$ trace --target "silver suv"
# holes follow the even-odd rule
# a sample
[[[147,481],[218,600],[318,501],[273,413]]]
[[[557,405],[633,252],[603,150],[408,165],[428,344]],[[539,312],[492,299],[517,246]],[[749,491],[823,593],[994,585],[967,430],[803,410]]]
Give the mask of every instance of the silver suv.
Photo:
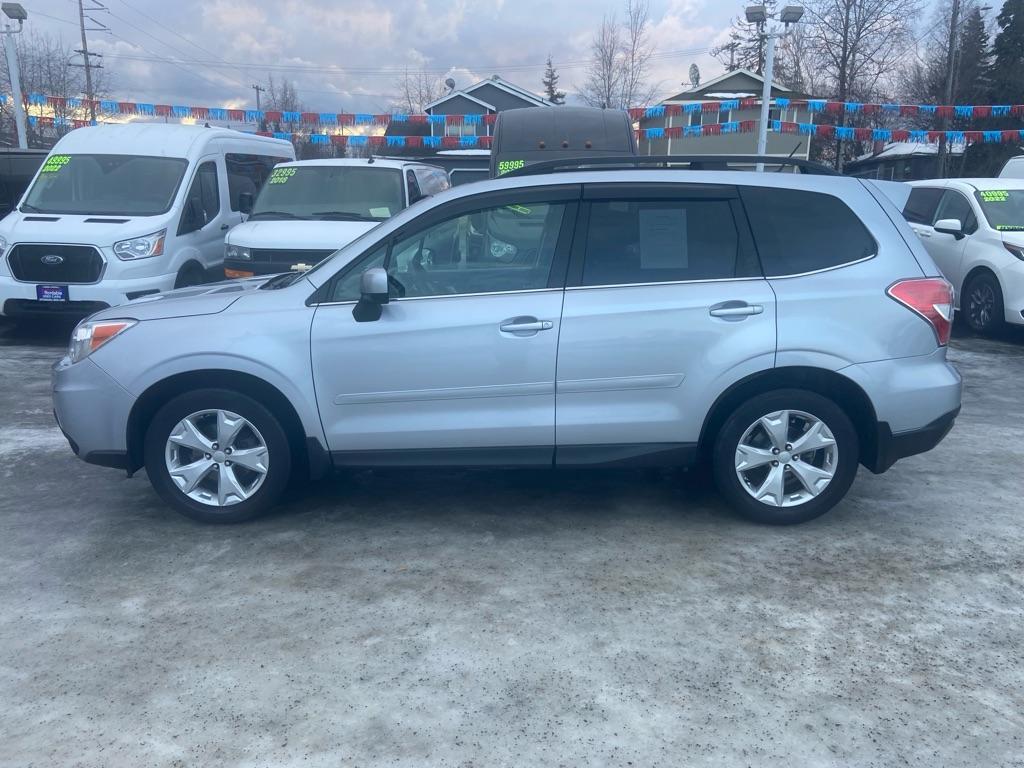
[[[952,290],[880,187],[854,178],[728,171],[588,170],[509,177],[448,190],[387,220],[308,272],[182,290],[145,298],[92,316],[75,329],[68,355],[53,368],[55,416],[75,451],[88,462],[133,471],[145,467],[155,490],[179,512],[202,521],[248,520],[274,505],[289,481],[321,477],[334,467],[433,466],[699,465],[710,469],[729,504],[748,518],[769,523],[796,523],[821,515],[846,495],[860,463],[878,474],[902,457],[934,448],[952,426],[961,404],[961,378],[945,356],[952,318]]]

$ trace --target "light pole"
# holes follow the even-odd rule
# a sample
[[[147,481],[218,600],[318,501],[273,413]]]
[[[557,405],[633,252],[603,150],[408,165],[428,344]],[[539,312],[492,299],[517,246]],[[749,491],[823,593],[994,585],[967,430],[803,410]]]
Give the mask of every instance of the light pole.
[[[21,95],[21,74],[18,70],[18,48],[14,43],[14,35],[18,34],[28,17],[28,12],[18,3],[3,3],[1,7],[5,15],[10,21],[4,23],[3,33],[4,37],[4,52],[7,56],[7,70],[11,77],[11,99],[14,103],[14,123],[18,130],[18,146],[24,149],[28,149],[28,135],[25,128],[25,107]],[[14,28],[12,21],[18,22],[18,29]]]
[[[766,41],[765,63],[763,77],[762,99],[758,133],[757,154],[762,156],[766,154],[769,113],[771,98],[771,86],[773,78],[776,39],[782,38],[788,31],[789,25],[798,22],[804,13],[804,7],[796,5],[785,6],[779,14],[778,20],[783,26],[770,27],[766,5],[747,6],[745,13],[748,23],[763,25],[764,30],[762,34]],[[758,162],[756,168],[759,172],[764,170],[764,162]]]

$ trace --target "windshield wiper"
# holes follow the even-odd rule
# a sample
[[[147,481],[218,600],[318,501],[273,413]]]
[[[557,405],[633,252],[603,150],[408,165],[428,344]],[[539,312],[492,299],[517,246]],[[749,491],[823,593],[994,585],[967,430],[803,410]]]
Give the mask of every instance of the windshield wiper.
[[[324,211],[322,212],[314,212],[312,215],[317,218],[358,221],[371,221],[375,222],[381,220],[376,218],[352,212],[336,211]]]
[[[250,215],[248,220],[251,221],[260,217],[267,217],[302,220],[306,218],[289,212],[277,211],[261,211]]]
[[[264,290],[272,290],[286,287],[294,282],[305,273],[301,272],[286,272],[274,276],[260,286],[259,289]]]

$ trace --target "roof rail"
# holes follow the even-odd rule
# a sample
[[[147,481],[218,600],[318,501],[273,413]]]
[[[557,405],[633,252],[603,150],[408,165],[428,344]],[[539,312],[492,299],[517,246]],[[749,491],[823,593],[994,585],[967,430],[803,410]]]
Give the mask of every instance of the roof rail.
[[[840,176],[839,172],[822,164],[800,158],[763,155],[624,155],[620,156],[581,156],[537,162],[503,174],[502,177],[517,177],[569,171],[586,170],[639,169],[654,166],[661,168],[674,168],[685,165],[681,170],[744,170],[761,163],[767,166],[777,166],[777,172],[789,166],[804,174]]]

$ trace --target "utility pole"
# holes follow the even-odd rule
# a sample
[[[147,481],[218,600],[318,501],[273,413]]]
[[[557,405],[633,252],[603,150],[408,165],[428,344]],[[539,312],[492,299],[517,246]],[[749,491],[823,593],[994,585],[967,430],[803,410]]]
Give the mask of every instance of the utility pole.
[[[251,86],[256,93],[256,108],[257,112],[261,111],[261,93],[266,91],[268,89],[257,83]],[[264,131],[266,130],[266,122],[263,118],[258,121],[258,126],[259,130]]]
[[[947,67],[945,89],[945,103],[950,106],[953,102],[956,55],[958,42],[958,35],[960,0],[952,0],[950,25],[947,52]],[[949,148],[944,131],[949,128],[949,121],[947,117],[943,117],[941,127],[944,132],[940,136],[936,164],[936,174],[938,178],[945,178]]]
[[[86,28],[86,12],[106,11],[108,9],[96,0],[89,8],[85,8],[82,0],[78,0],[80,23],[81,40],[82,48],[75,51],[83,56],[83,61],[82,65],[74,64],[72,66],[81,66],[85,69],[86,89],[85,93],[89,105],[90,117],[92,121],[96,121],[95,96],[91,70],[101,68],[102,64],[93,64],[90,57],[102,58],[101,54],[90,53],[88,49],[87,31],[110,31],[107,27],[90,16],[89,21],[98,26]]]
[[[17,29],[9,22],[5,22],[2,32],[5,52],[11,84],[13,106],[15,118],[18,146],[23,149],[27,148],[27,126],[20,81],[20,75],[16,45],[14,35],[20,33],[27,18],[27,12],[19,3],[3,3],[3,12],[9,20],[17,22]]]

